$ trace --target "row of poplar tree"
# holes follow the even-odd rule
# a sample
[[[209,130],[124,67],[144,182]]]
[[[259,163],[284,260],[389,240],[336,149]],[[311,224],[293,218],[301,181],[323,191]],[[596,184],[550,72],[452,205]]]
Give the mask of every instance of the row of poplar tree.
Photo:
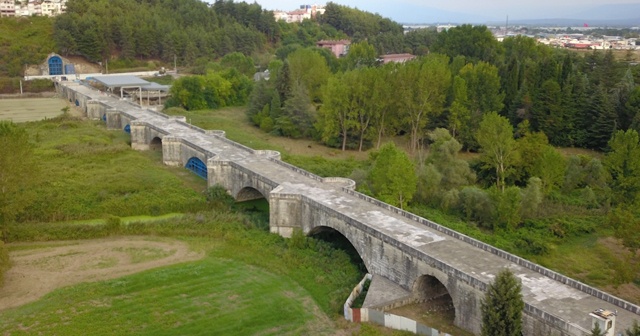
[[[410,149],[414,151],[421,147],[427,130],[445,126],[468,149],[477,150],[474,134],[483,115],[489,112],[497,112],[508,118],[514,126],[525,120],[529,121],[532,131],[543,131],[552,145],[604,150],[615,130],[638,129],[640,125],[640,69],[622,60],[615,60],[612,51],[591,53],[581,56],[573,52],[540,45],[528,37],[507,38],[501,45],[491,36],[487,36],[488,50],[479,55],[469,50],[449,50],[447,44],[457,45],[455,31],[481,31],[490,34],[485,27],[461,26],[439,36],[432,48],[437,51],[413,61],[400,64],[379,65],[377,50],[366,41],[352,45],[349,54],[335,64],[330,55],[316,48],[296,48],[270,65],[271,81],[257,85],[247,112],[257,125],[285,136],[317,138],[331,146],[362,150],[380,143],[381,136],[410,135]]]

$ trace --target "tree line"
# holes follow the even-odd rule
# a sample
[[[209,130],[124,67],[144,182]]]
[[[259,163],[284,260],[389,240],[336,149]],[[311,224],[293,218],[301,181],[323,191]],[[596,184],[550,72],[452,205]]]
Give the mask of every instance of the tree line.
[[[197,0],[150,0],[146,1],[112,0],[91,1],[87,0],[72,0],[67,3],[67,13],[59,16],[55,20],[53,37],[61,53],[65,55],[82,55],[92,61],[98,62],[115,55],[124,58],[132,58],[159,59],[171,62],[176,56],[182,63],[190,64],[200,57],[221,57],[230,52],[239,51],[248,55],[266,49],[267,43],[279,40],[279,28],[271,12],[263,10],[258,4],[237,3],[227,0],[218,0],[212,6]]]

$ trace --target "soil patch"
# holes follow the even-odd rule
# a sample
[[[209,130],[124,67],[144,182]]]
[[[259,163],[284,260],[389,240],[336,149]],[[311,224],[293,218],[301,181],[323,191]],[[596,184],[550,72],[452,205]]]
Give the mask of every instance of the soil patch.
[[[37,300],[55,289],[83,282],[96,281],[115,278],[162,266],[200,259],[204,254],[191,251],[187,244],[176,240],[146,237],[119,237],[106,239],[56,242],[52,243],[26,243],[8,244],[13,267],[5,274],[5,283],[0,289],[0,310],[16,307]]]

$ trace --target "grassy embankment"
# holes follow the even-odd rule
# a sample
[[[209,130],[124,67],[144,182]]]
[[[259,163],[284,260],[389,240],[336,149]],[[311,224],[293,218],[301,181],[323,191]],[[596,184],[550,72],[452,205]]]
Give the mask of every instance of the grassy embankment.
[[[289,240],[268,233],[265,221],[255,221],[253,216],[231,209],[226,201],[219,199],[208,202],[204,194],[206,183],[184,169],[162,166],[159,152],[137,152],[130,149],[127,134],[105,130],[101,123],[62,118],[25,124],[35,144],[40,174],[33,195],[33,204],[20,217],[21,222],[10,227],[7,242],[94,238],[117,235],[162,235],[186,240],[194,249],[206,252],[203,260],[158,269],[113,280],[84,284],[58,290],[38,301],[18,308],[2,311],[1,333],[22,334],[42,331],[50,334],[104,334],[254,334],[314,334],[333,333],[335,326],[326,316],[337,316],[344,300],[361,275],[346,253],[332,248],[324,242],[304,238]],[[157,221],[139,221],[122,224],[115,216],[170,214],[174,212],[192,213]],[[107,217],[106,223],[76,221]]]

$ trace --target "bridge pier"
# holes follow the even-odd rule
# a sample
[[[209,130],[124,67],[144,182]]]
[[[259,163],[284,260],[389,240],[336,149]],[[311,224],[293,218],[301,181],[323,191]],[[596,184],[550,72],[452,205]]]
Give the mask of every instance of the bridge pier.
[[[180,138],[172,136],[165,136],[162,140],[162,150],[163,164],[170,166],[183,166],[182,151],[182,143]]]
[[[108,109],[105,111],[106,115],[106,125],[107,129],[114,130],[122,129],[121,128],[121,115],[119,111],[115,109]]]
[[[106,111],[106,106],[102,105],[99,101],[95,100],[89,100],[86,104],[86,114],[87,118],[92,119],[101,119],[102,117]]]
[[[300,194],[289,192],[287,192],[285,187],[279,186],[270,193],[269,198],[270,220],[269,219],[270,231],[272,233],[278,234],[281,236],[287,238],[291,237],[295,229],[302,229],[302,199]]]
[[[143,122],[139,121],[133,121],[130,123],[131,137],[131,147],[135,150],[150,150],[150,143],[147,139],[148,137],[147,133],[148,129],[147,125]]]

